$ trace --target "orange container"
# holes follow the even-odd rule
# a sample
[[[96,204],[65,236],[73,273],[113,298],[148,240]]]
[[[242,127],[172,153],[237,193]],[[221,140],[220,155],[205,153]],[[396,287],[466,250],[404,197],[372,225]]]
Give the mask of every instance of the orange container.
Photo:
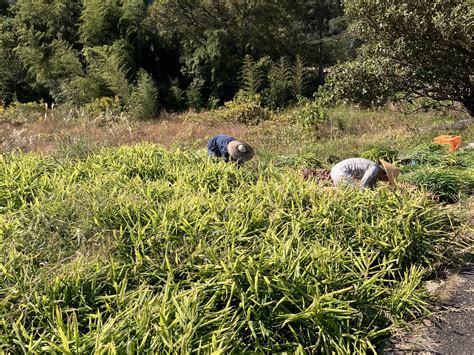
[[[437,136],[439,137],[434,138],[434,143],[441,144],[448,144],[449,146],[449,152],[453,152],[458,150],[462,142],[461,136],[443,135]]]

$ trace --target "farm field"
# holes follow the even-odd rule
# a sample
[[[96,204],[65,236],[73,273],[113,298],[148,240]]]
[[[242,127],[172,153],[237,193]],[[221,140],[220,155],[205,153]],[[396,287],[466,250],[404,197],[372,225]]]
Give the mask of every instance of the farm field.
[[[472,26],[474,19],[473,1],[353,0],[298,1],[250,0],[0,0],[0,354],[189,354],[350,354],[414,352],[464,353],[473,348],[472,321],[474,315],[473,232],[474,210],[474,119]],[[343,178],[356,185],[361,175],[361,189],[332,184]],[[208,156],[213,154],[240,163],[230,164]]]
[[[31,116],[0,121],[2,154],[0,158],[0,349],[7,353],[27,352],[90,353],[254,352],[347,353],[376,351],[381,342],[396,328],[430,312],[429,295],[423,282],[457,261],[469,245],[465,228],[467,221],[466,203],[474,187],[474,150],[450,154],[444,148],[430,144],[434,135],[450,133],[461,134],[467,143],[473,136],[471,126],[455,130],[438,127],[456,120],[456,116],[437,113],[406,115],[383,110],[368,111],[338,106],[329,113],[331,121],[309,131],[279,118],[253,126],[218,122],[207,113],[143,122],[64,119],[59,116]],[[381,184],[374,192],[332,188],[300,177],[300,168],[329,167],[340,159],[363,154],[372,158],[397,158],[408,154],[417,164],[404,166],[401,181],[421,188],[391,190]],[[258,157],[241,168],[208,159],[204,148],[207,138],[223,131],[253,143]]]

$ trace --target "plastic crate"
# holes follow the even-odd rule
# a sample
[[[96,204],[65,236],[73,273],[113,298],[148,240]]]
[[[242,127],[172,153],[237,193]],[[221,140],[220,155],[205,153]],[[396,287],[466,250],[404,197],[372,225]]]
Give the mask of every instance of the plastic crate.
[[[462,140],[461,136],[445,135],[441,135],[433,139],[434,143],[441,144],[445,144],[449,145],[449,151],[452,152],[457,151],[461,145],[462,141]]]

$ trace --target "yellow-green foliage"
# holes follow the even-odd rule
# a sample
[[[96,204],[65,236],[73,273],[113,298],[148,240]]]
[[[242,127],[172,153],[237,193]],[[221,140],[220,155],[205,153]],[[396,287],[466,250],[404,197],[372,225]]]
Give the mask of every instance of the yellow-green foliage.
[[[384,188],[362,193],[355,189],[325,190],[273,165],[263,166],[251,162],[239,170],[233,165],[209,160],[205,155],[168,151],[156,145],[143,145],[102,150],[80,159],[59,161],[30,154],[0,156],[0,287],[2,298],[0,305],[0,350],[9,353],[27,352],[66,353],[144,353],[276,352],[289,351],[352,353],[370,351],[390,328],[407,317],[427,312],[420,285],[425,268],[442,259],[442,254],[454,245],[452,237],[457,221],[446,211],[417,193],[392,193]]]
[[[411,154],[412,162],[403,168],[403,173],[401,177],[403,181],[422,186],[435,195],[443,202],[458,202],[462,197],[471,196],[474,192],[474,150],[464,150],[451,153],[445,145],[427,144],[418,146]]]
[[[40,101],[41,102],[30,102],[24,103],[16,102],[6,107],[0,105],[0,119],[20,121],[26,121],[40,118],[44,116],[47,106],[44,102]]]
[[[260,123],[271,118],[271,112],[267,108],[263,108],[260,104],[260,97],[258,94],[251,97],[244,96],[238,97],[232,101],[226,102],[223,108],[216,112],[218,117],[222,120],[230,122],[242,123],[251,125]]]
[[[109,112],[118,113],[122,110],[123,104],[118,96],[112,97],[101,97],[96,99],[92,102],[86,105],[86,109],[91,112]]]

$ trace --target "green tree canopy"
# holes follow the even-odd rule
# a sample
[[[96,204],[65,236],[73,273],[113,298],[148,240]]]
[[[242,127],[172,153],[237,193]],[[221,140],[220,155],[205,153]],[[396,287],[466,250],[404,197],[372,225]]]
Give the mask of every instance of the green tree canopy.
[[[19,0],[13,5],[0,1],[0,101],[4,105],[16,100],[23,101],[40,100],[77,105],[88,104],[103,96],[118,96],[125,104],[130,101],[132,93],[140,92],[146,98],[135,102],[147,102],[152,96],[162,100],[156,107],[170,109],[181,109],[187,107],[213,107],[233,98],[241,87],[241,74],[245,56],[249,55],[260,63],[275,63],[286,57],[289,63],[295,63],[297,55],[305,58],[305,65],[312,68],[312,79],[300,84],[295,92],[311,94],[322,81],[323,69],[348,55],[347,45],[320,42],[327,36],[340,35],[345,29],[340,0],[281,0],[159,0]],[[286,105],[294,94],[288,82],[300,80],[306,68],[301,67],[295,72],[296,78],[282,80],[273,74],[278,73],[275,66],[271,76],[261,74],[260,90],[269,89],[266,102],[276,106]],[[275,84],[279,80],[286,85]]]
[[[331,34],[335,27],[331,25],[331,20],[342,15],[342,9],[338,0],[320,0],[316,1],[290,0],[279,1],[261,0],[164,0],[153,3],[152,12],[161,35],[171,43],[177,43],[182,65],[181,72],[190,85],[192,97],[196,97],[196,91],[200,91],[203,102],[209,97],[216,97],[224,100],[232,98],[238,89],[240,73],[246,54],[258,60],[267,56],[274,60],[284,57],[294,60],[297,54],[304,55],[308,66],[323,67],[336,62],[334,57],[322,50],[322,46],[313,42]],[[343,24],[339,29],[344,30]]]
[[[329,81],[329,86],[336,97],[367,105],[374,104],[381,104],[388,100],[400,99],[411,100],[418,98],[426,98],[459,102],[470,114],[474,114],[473,78],[474,62],[474,49],[472,40],[474,33],[474,8],[469,0],[344,0],[345,10],[353,33],[364,41],[355,61],[336,66],[332,70]]]

